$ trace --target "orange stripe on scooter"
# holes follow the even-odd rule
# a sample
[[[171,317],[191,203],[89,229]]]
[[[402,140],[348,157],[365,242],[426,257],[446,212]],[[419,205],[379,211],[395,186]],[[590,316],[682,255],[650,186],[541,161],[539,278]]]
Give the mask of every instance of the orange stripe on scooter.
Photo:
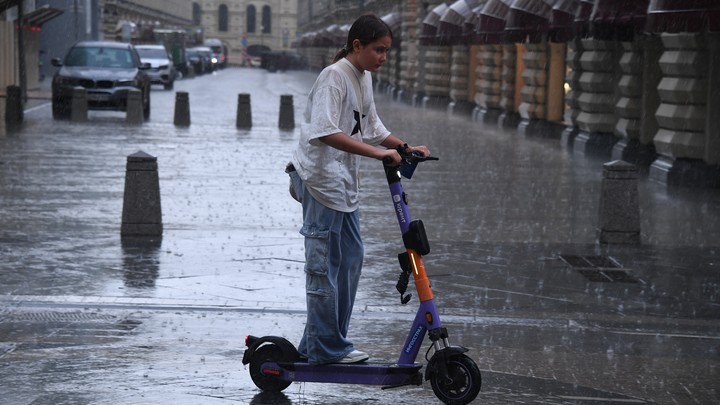
[[[414,280],[420,301],[423,302],[433,299],[434,297],[429,279],[428,279],[424,265],[422,261],[422,257],[414,249],[406,249],[410,257],[410,264],[412,268]]]

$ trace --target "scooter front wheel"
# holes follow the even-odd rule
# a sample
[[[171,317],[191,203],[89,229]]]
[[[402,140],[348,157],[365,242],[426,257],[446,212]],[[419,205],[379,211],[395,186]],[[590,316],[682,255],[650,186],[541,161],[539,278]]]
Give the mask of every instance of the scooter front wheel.
[[[447,405],[464,405],[473,401],[479,393],[481,386],[481,374],[475,362],[470,358],[463,354],[448,357],[445,364],[446,374],[435,372],[430,379],[433,391],[438,398]]]
[[[251,378],[257,387],[264,391],[273,392],[280,392],[289,386],[291,382],[281,380],[265,373],[261,368],[263,363],[270,361],[273,362],[279,362],[284,360],[283,351],[278,345],[271,343],[258,347],[255,351],[250,361],[249,368]]]

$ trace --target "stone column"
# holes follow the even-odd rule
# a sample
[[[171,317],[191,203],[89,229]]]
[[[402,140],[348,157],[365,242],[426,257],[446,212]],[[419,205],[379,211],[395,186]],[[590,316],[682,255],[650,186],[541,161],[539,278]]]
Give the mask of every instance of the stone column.
[[[506,127],[516,128],[520,118],[518,111],[520,98],[517,96],[519,87],[522,87],[522,79],[518,80],[517,58],[518,54],[516,44],[499,45],[502,49],[501,99],[500,104],[501,113],[499,119],[499,125]]]
[[[547,111],[547,103],[546,105],[548,79],[547,70],[548,62],[547,43],[525,44],[526,51],[523,55],[524,69],[522,73],[523,85],[520,93],[522,101],[519,108],[519,113],[522,120],[517,129],[522,133],[529,131],[542,130]]]
[[[448,112],[452,114],[470,114],[474,105],[469,102],[468,93],[470,47],[467,45],[452,45],[451,48],[450,88],[449,92],[450,102],[448,106]]]
[[[716,186],[720,184],[717,165],[720,159],[718,136],[717,114],[720,110],[718,78],[720,74],[717,35],[682,33],[684,34],[662,34],[662,40],[665,50],[660,59],[662,78],[658,87],[661,103],[656,113],[659,129],[653,141],[660,156],[650,167],[650,177],[666,184],[707,185]],[[707,48],[708,43],[712,44],[711,50]]]
[[[422,101],[422,108],[434,107],[445,108],[448,106],[450,99],[449,95],[450,91],[450,76],[448,73],[451,67],[451,47],[442,45],[426,46],[424,79],[425,77],[425,95]]]
[[[478,74],[478,81],[479,87],[475,99],[477,105],[477,109],[474,114],[474,120],[489,123],[496,123],[501,111],[502,90],[503,76],[503,45],[488,44],[481,46],[481,51],[478,56],[479,61]]]
[[[580,131],[574,142],[574,151],[579,153],[597,155],[603,157],[609,157],[613,146],[618,139],[614,134],[617,79],[618,55],[615,42],[592,39],[582,39],[582,46],[583,50],[580,59],[582,72],[580,76],[579,85],[580,92],[577,99],[580,112],[577,118],[577,124]]]
[[[619,99],[615,107],[615,113],[617,121],[615,128],[615,134],[622,139],[613,147],[612,157],[616,160],[622,160],[642,166],[649,166],[657,157],[652,139],[657,131],[657,122],[654,115],[648,112],[657,110],[659,103],[656,89],[659,79],[659,71],[657,63],[658,46],[653,39],[656,36],[643,36],[637,35],[632,42],[621,42],[623,52],[619,62],[619,66],[622,74],[618,83]]]
[[[399,78],[399,88],[396,94],[397,99],[402,101],[409,102],[413,92],[416,76],[418,48],[417,39],[417,4],[416,0],[407,0],[401,3],[403,8],[402,13],[401,34],[403,39],[400,50],[401,56]]]
[[[568,72],[566,78],[566,82],[569,86],[569,90],[566,95],[565,100],[568,107],[565,120],[573,124],[567,127],[563,132],[562,137],[562,144],[571,147],[578,130],[578,124],[577,119],[580,113],[580,109],[578,99],[581,93],[580,88],[580,77],[582,73],[582,67],[580,61],[580,57],[582,54],[582,43],[578,37],[568,42],[568,50],[566,56],[566,63],[568,67]]]

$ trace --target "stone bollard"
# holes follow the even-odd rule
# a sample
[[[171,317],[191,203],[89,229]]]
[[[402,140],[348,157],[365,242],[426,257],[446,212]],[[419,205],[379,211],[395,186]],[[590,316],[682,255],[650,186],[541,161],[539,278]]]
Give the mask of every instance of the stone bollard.
[[[279,124],[279,128],[284,129],[294,129],[294,119],[293,96],[291,95],[281,95],[280,105]]]
[[[250,94],[239,94],[238,97],[237,113],[236,120],[236,128],[248,129],[252,127],[252,118],[251,111]]]
[[[189,93],[185,92],[176,92],[176,101],[174,115],[174,125],[179,126],[190,126],[190,114],[189,97]]]
[[[134,154],[127,156],[127,163],[122,216],[121,236],[157,236],[162,235],[163,229],[161,214],[161,210],[157,158],[139,150]]]
[[[127,96],[126,115],[126,124],[136,125],[144,123],[143,111],[142,98],[142,91],[138,89],[134,89],[129,91]]]
[[[6,87],[5,122],[6,131],[13,131],[21,127],[24,117],[24,112],[22,98],[22,92],[19,86],[11,85]]]
[[[87,90],[83,87],[78,86],[73,88],[72,94],[71,109],[71,122],[86,122],[88,119],[87,92]]]
[[[617,160],[604,164],[599,213],[599,222],[598,233],[600,243],[629,244],[639,244],[641,239],[638,191],[638,172],[636,166],[621,160]]]

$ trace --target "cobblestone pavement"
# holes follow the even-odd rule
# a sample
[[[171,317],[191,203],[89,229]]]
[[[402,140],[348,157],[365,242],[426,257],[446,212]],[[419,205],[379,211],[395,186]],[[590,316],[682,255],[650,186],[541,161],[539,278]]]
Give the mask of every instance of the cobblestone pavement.
[[[398,389],[294,383],[281,396],[267,397],[255,387],[241,361],[245,334],[280,335],[297,344],[304,324],[303,239],[298,233],[301,207],[288,196],[284,168],[300,132],[278,130],[280,95],[293,94],[297,122],[316,74],[309,72],[268,73],[260,69],[229,68],[213,75],[178,81],[175,90],[190,92],[191,127],[173,126],[175,92],[153,88],[151,120],[140,126],[125,125],[123,112],[90,112],[88,123],[53,122],[49,105],[38,99],[28,106],[22,131],[0,136],[0,387],[7,404],[293,404],[438,403],[429,385]],[[415,144],[427,144],[440,161],[423,164],[405,185],[414,218],[423,218],[432,249],[425,261],[452,343],[466,346],[483,373],[483,388],[475,403],[498,404],[658,403],[662,404],[719,403],[720,353],[720,196],[717,191],[667,187],[641,178],[639,184],[642,243],[636,246],[596,244],[596,235],[603,160],[574,153],[557,139],[519,135],[438,111],[415,108],[378,95],[378,108],[388,128]],[[395,287],[402,245],[379,162],[364,160],[362,218],[367,257],[350,335],[357,346],[379,360],[396,360],[418,300],[401,307]],[[164,235],[154,243],[120,239],[126,157],[141,150],[158,158]],[[235,129],[236,100],[239,93],[250,93],[254,126],[248,131]]]

